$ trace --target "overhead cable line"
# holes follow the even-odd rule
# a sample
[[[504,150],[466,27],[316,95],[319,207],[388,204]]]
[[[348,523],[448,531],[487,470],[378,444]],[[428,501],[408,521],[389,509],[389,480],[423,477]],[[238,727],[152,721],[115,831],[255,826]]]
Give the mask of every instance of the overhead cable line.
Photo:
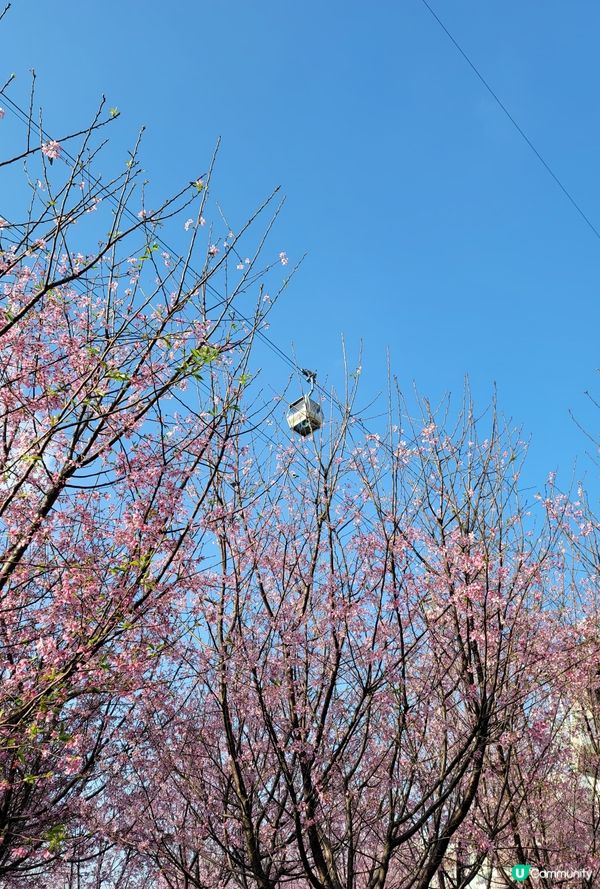
[[[527,134],[481,72],[438,15],[427,0],[420,0],[462,57],[517,131],[533,153],[595,236],[600,240],[600,231],[594,224],[540,152]]]

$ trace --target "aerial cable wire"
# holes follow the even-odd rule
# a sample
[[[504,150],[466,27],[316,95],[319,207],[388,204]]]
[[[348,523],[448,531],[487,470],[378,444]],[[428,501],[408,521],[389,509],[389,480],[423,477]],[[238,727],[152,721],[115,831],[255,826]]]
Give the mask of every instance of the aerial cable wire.
[[[594,224],[540,152],[511,112],[472,60],[435,11],[427,0],[420,0],[423,4],[485,88],[553,180],[594,235],[600,240],[600,231]]]

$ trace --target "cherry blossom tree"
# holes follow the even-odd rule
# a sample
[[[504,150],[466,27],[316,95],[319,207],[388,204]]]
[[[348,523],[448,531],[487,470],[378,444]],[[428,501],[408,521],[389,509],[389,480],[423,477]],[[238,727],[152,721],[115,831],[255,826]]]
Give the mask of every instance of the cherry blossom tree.
[[[560,527],[544,509],[537,530],[519,496],[520,447],[492,416],[484,437],[469,405],[453,429],[437,419],[425,405],[423,420],[406,433],[391,424],[387,437],[368,436],[354,420],[351,398],[340,419],[323,438],[274,447],[271,461],[235,446],[225,470],[215,475],[213,532],[220,555],[217,565],[199,579],[169,671],[169,702],[148,697],[144,728],[118,765],[126,790],[102,828],[102,802],[94,811],[98,833],[141,854],[167,886],[347,889],[467,886],[489,874],[488,885],[507,885],[511,866],[528,855],[569,853],[568,824],[559,825],[561,804],[568,798],[572,817],[586,819],[593,834],[593,797],[588,787],[573,797],[582,775],[573,769],[574,740],[568,730],[577,691],[587,687],[581,661],[597,652],[597,643],[578,632],[577,616],[560,602],[566,574]],[[552,795],[543,798],[543,786],[559,776]]]
[[[205,173],[151,210],[146,206],[137,143],[117,174],[108,179],[97,176],[101,133],[119,117],[103,100],[89,127],[54,140],[32,116],[10,134],[24,136],[24,144],[0,164],[1,192],[7,199],[0,221],[0,465],[0,673],[0,878],[14,885],[57,881],[57,865],[67,880],[108,867],[115,885],[126,886],[132,852],[92,839],[83,814],[105,791],[150,688],[155,702],[164,684],[162,656],[174,644],[191,591],[197,588],[201,557],[214,506],[214,484],[232,441],[252,428],[252,402],[244,395],[250,380],[248,363],[254,337],[275,299],[265,302],[260,282],[280,258],[259,267],[262,247],[277,211],[272,196],[235,232],[206,224],[214,156]],[[180,257],[170,252],[163,239],[167,232],[187,241]],[[2,114],[3,135],[13,124]],[[242,295],[246,295],[243,315],[237,308]]]

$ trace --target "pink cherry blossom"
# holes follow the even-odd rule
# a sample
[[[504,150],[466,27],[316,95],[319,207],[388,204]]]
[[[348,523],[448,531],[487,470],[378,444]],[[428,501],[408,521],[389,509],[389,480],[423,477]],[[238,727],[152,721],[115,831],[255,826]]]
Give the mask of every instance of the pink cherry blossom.
[[[55,139],[50,141],[42,144],[41,148],[42,152],[48,159],[53,160],[58,159],[61,154],[61,145]]]

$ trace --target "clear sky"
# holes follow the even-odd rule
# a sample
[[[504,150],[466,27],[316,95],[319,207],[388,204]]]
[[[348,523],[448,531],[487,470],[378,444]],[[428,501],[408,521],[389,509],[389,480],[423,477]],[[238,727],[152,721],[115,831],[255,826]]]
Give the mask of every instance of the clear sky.
[[[48,130],[58,133],[88,120],[101,92],[122,111],[120,137],[126,141],[145,123],[144,165],[156,191],[166,194],[205,169],[218,135],[223,141],[214,190],[229,216],[238,221],[278,183],[288,198],[273,243],[294,261],[306,251],[308,258],[272,318],[270,337],[288,352],[293,344],[300,365],[317,368],[321,380],[339,381],[342,333],[352,355],[363,341],[363,402],[385,387],[386,348],[402,387],[416,386],[434,400],[449,391],[459,396],[467,374],[479,406],[486,404],[496,382],[500,407],[532,437],[529,471],[539,480],[556,467],[565,480],[588,442],[568,416],[571,408],[592,432],[600,427],[600,413],[591,409],[583,391],[600,392],[598,368],[600,245],[419,0],[288,2],[105,0],[101,2],[13,0],[13,9],[0,27],[0,76],[16,71],[15,99],[26,102],[28,68],[35,67]],[[600,185],[598,169],[600,59],[598,53],[600,5],[592,0],[533,1],[429,0],[581,206],[600,229]],[[274,390],[287,379],[288,369],[269,353],[260,356],[265,378]],[[576,473],[591,469],[584,458]]]

